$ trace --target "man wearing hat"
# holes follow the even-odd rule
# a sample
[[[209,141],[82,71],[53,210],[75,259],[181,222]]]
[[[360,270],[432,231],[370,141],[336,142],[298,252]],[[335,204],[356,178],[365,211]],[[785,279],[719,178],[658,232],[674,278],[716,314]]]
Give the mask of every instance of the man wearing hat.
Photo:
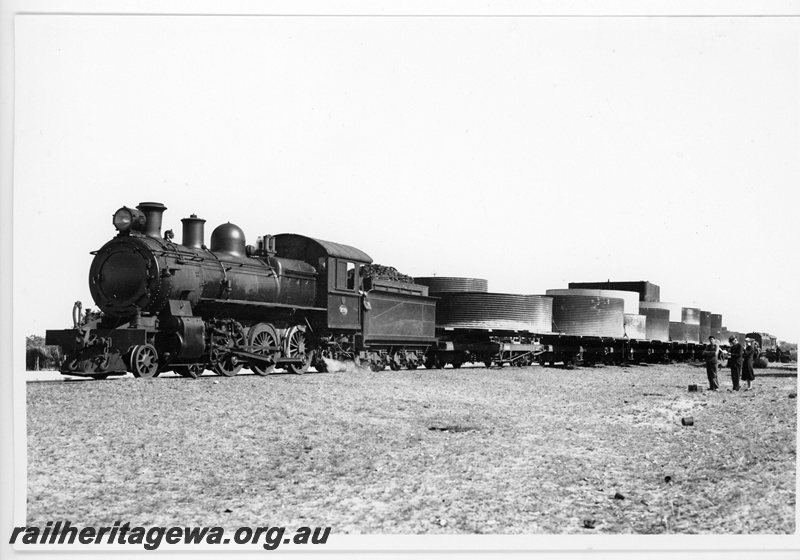
[[[729,362],[731,370],[731,375],[734,391],[740,391],[739,382],[744,360],[744,349],[735,336],[730,336],[729,340],[730,346],[730,352],[731,356]]]

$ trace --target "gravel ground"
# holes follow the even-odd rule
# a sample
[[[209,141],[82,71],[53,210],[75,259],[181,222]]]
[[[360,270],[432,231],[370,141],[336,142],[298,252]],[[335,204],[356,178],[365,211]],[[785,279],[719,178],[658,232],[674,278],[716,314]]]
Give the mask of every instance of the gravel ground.
[[[143,380],[130,378],[93,382],[29,382],[27,386],[28,450],[28,525],[59,519],[94,526],[125,520],[137,525],[331,526],[334,533],[388,534],[395,533],[556,533],[595,534],[706,533],[789,534],[795,532],[796,491],[797,365],[784,364],[757,371],[754,391],[733,393],[725,370],[720,393],[687,392],[689,383],[706,387],[705,369],[698,364],[591,368],[472,368],[373,373],[354,369],[326,374],[220,377],[208,374],[197,380],[174,378]],[[692,417],[693,425],[684,426],[681,419]]]

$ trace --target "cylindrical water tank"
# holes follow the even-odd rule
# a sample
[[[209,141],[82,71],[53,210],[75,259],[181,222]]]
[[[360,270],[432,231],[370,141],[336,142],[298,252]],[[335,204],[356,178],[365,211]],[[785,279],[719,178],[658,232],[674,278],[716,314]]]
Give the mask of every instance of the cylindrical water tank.
[[[646,338],[650,340],[655,340],[664,342],[669,341],[669,320],[670,312],[668,309],[650,308],[644,308],[639,312],[646,317]]]
[[[624,314],[639,314],[639,292],[616,290],[594,289],[573,288],[572,289],[548,289],[545,294],[549,296],[562,295],[575,295],[592,296],[623,299],[624,303]]]
[[[711,312],[707,311],[701,310],[700,315],[700,323],[701,327],[711,327]]]
[[[540,295],[525,295],[478,292],[449,292],[438,294],[436,325],[441,328],[480,329],[524,331],[536,333],[549,333],[552,329],[552,298]]]
[[[670,313],[669,318],[669,322],[682,322],[682,307],[680,304],[667,302],[639,302],[640,313],[644,309],[668,309]]]
[[[692,343],[700,343],[700,330],[701,328],[699,324],[690,324],[684,323],[685,329],[685,333],[686,341]]]
[[[676,342],[686,342],[686,331],[685,329],[686,325],[682,322],[670,321],[669,326],[669,337],[671,341]]]
[[[456,292],[481,292],[486,293],[488,290],[488,283],[486,279],[474,278],[450,277],[441,277],[436,276],[432,277],[418,277],[414,278],[415,283],[427,286],[429,287],[429,293]]]
[[[635,314],[626,314],[624,316],[624,321],[625,333],[629,339],[646,339],[647,337],[646,327],[647,319],[647,315]]]
[[[688,325],[701,325],[701,311],[699,308],[683,307],[682,310],[682,316],[681,321]]]
[[[713,329],[723,329],[722,322],[722,314],[716,314],[712,313],[709,318],[710,324],[709,326]]]
[[[617,298],[610,298],[598,296],[578,295],[553,295],[553,322],[555,331],[571,335],[590,336],[616,337],[620,338],[624,336],[624,300]]]

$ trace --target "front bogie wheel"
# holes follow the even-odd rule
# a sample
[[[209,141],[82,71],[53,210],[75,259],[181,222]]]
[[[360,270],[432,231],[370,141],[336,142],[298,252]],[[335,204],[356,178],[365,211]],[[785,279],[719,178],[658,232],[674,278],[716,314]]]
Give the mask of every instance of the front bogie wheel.
[[[154,346],[150,344],[142,344],[134,347],[131,354],[130,362],[133,375],[138,378],[151,378],[156,377],[159,373],[158,354]]]

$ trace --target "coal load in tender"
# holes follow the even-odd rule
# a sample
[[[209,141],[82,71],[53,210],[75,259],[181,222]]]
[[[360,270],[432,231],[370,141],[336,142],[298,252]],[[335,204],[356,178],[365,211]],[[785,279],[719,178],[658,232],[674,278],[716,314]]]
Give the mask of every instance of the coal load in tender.
[[[401,273],[395,268],[390,266],[385,266],[378,264],[367,264],[360,267],[361,278],[374,278],[385,279],[400,282],[413,284],[414,280],[412,277]]]

